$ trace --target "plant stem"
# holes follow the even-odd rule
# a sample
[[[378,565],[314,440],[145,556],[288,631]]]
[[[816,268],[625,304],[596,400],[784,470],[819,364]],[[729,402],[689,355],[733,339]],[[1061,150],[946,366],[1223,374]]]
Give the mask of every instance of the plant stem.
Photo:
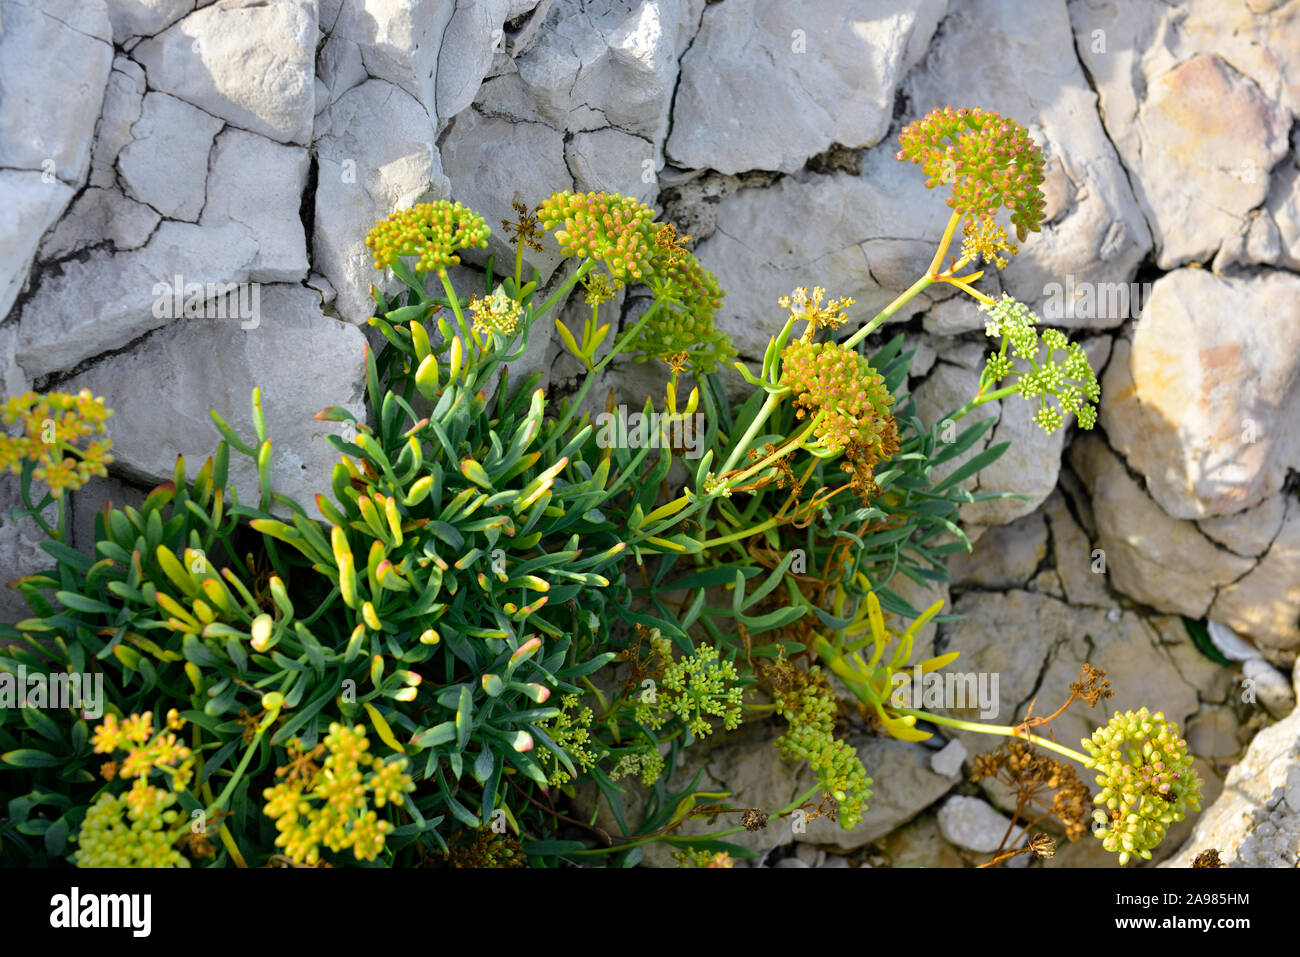
[[[543,304],[538,310],[534,311],[533,316],[534,321],[547,312],[564,296],[572,289],[574,285],[594,269],[598,261],[594,259],[586,259],[571,277],[562,284]]]
[[[937,280],[932,274],[928,272],[897,297],[846,341],[842,344],[850,348],[854,347],[864,339],[905,304],[930,285]]]
[[[205,816],[210,817],[222,808],[228,798],[241,779],[266,730],[271,726],[278,717],[282,706],[282,702],[271,709],[259,725],[253,740],[250,744],[227,784],[215,801],[205,811]]]
[[[957,228],[963,218],[963,214],[955,211],[951,214],[938,248],[926,272],[927,275],[935,275],[939,269]]]
[[[959,420],[979,406],[1012,395],[1019,391],[1019,386],[1008,386],[984,395],[978,395],[949,417],[953,422]]]
[[[618,339],[606,357],[590,369],[582,385],[570,401],[568,408],[564,416],[550,433],[555,439],[559,438],[572,420],[595,380],[597,374],[620,352],[630,343],[638,332],[660,307],[660,303],[656,302],[644,312],[635,325]]]
[[[1086,766],[1090,759],[1085,755],[1055,742],[1032,734],[1022,734],[1014,727],[967,721],[940,716],[919,709],[897,708],[898,713],[914,716],[932,723],[980,733],[1000,735],[1025,740],[1072,759]]]
[[[452,285],[446,269],[439,269],[438,274],[454,314],[461,333],[464,338],[466,347],[473,341],[471,337],[460,306],[459,298]]]
[[[780,397],[770,393],[764,403],[746,431],[736,443],[726,461],[719,470],[717,474],[722,475],[733,470],[738,460],[770,416],[775,410],[780,401]]]

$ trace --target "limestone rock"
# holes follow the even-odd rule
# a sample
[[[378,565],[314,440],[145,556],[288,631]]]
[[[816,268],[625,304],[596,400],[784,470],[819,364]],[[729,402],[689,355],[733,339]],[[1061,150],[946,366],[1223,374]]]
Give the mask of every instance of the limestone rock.
[[[940,832],[945,839],[956,846],[984,854],[992,853],[1000,847],[1011,849],[1018,845],[1025,832],[1023,825],[1012,830],[1010,820],[998,812],[986,802],[978,798],[962,796],[955,796],[948,799],[940,808],[937,815],[937,821]]]
[[[1110,596],[1105,587],[1104,568],[1097,560],[1103,556],[1097,554],[1092,544],[1069,510],[1064,496],[1058,490],[1048,497],[1043,508],[1050,530],[1056,569],[1068,601],[1075,605],[1110,605]]]
[[[1036,307],[1062,295],[1067,282],[1077,289],[1128,282],[1151,247],[1151,237],[1124,170],[1098,117],[1096,100],[1072,51],[1074,40],[1064,0],[1024,3],[1017,0],[955,0],[924,65],[913,72],[903,86],[910,102],[907,121],[943,105],[976,105],[1001,113],[1025,125],[1044,150],[1047,180],[1043,187],[1048,200],[1042,232],[1032,234],[1000,276],[1003,287],[1021,301]],[[1068,328],[1117,326],[1127,317],[1096,308],[1069,309],[1061,315],[1045,315],[1051,324]]]
[[[59,270],[47,275],[23,307],[16,358],[32,378],[71,368],[85,359],[118,348],[170,321],[161,295],[169,299],[177,275],[187,284],[239,283],[245,281],[258,248],[242,226],[202,227],[187,223],[165,222],[158,227],[146,247],[116,255],[97,249],[81,259],[64,262]]]
[[[112,61],[111,32],[104,0],[6,0],[3,10],[3,31],[0,35],[0,123],[5,133],[0,139],[0,169],[35,170],[72,186],[79,186],[87,176],[92,139]],[[8,310],[8,303],[0,303],[0,314]]]
[[[27,281],[30,267],[43,234],[55,222],[71,200],[74,192],[71,187],[38,171],[0,169],[0,315],[7,313]]]
[[[456,10],[455,0],[332,0],[321,9],[322,30],[334,40],[344,40],[356,46],[362,60],[364,73],[397,86],[423,108],[428,125],[439,115],[436,107],[439,61],[443,38]]]
[[[1267,551],[1281,529],[1288,505],[1287,498],[1283,493],[1269,497],[1257,505],[1239,512],[1200,520],[1197,525],[1204,534],[1238,554],[1248,557],[1257,557]]]
[[[954,777],[960,774],[964,762],[968,756],[967,751],[960,740],[952,740],[939,750],[932,754],[930,760],[931,767],[936,773],[949,777]]]
[[[1204,261],[1251,227],[1246,213],[1260,204],[1269,189],[1270,170],[1285,151],[1285,136],[1300,101],[1300,79],[1293,56],[1298,15],[1294,6],[1216,3],[1204,0],[1175,8],[1155,0],[1115,3],[1098,0],[1072,0],[1070,7],[1079,56],[1100,93],[1101,112],[1109,134],[1134,179],[1135,190],[1156,235],[1158,266],[1167,270],[1190,260]]]
[[[1288,718],[1261,731],[1251,744],[1243,760],[1229,772],[1221,796],[1203,812],[1190,838],[1178,853],[1163,866],[1188,868],[1197,855],[1208,849],[1216,849],[1227,867],[1296,867],[1300,860],[1300,710]]]
[[[1183,732],[1191,752],[1197,756],[1210,761],[1222,761],[1233,758],[1241,748],[1237,738],[1238,722],[1232,708],[1216,705],[1204,707],[1187,725]]]
[[[165,93],[151,92],[144,97],[140,119],[131,128],[131,140],[118,155],[118,168],[132,198],[147,204],[167,219],[196,222],[204,207],[210,152],[214,138],[223,125],[220,119]]]
[[[542,122],[567,133],[612,127],[662,145],[666,133],[679,59],[698,21],[697,2],[671,4],[650,0],[580,2],[576,0],[557,0],[547,10],[534,44],[513,59],[512,69],[485,82],[474,100],[481,112],[526,122]]]
[[[1300,466],[1300,431],[1293,425],[1300,417],[1300,278],[1278,271],[1243,280],[1218,278],[1203,270],[1187,269],[1168,274],[1156,283],[1147,313],[1135,327],[1131,346],[1120,344],[1104,378],[1100,420],[1113,444],[1147,480],[1148,491],[1165,512],[1176,518],[1199,518],[1229,514],[1255,505],[1279,491],[1288,469]]]
[[[151,207],[128,198],[118,190],[90,186],[78,195],[56,226],[47,233],[39,252],[40,259],[60,259],[91,246],[108,242],[115,251],[127,251],[139,248],[145,244],[161,221],[159,214]]]
[[[889,861],[889,866],[895,868],[958,868],[967,866],[959,852],[943,838],[934,814],[927,812],[892,833],[882,840],[883,849]]]
[[[502,119],[483,116],[471,108],[455,118],[442,142],[442,160],[451,185],[452,197],[484,216],[492,230],[488,249],[466,251],[462,256],[470,262],[483,262],[489,254],[495,253],[498,264],[514,263],[514,251],[500,227],[502,220],[517,219],[511,204],[515,199],[532,208],[555,192],[573,186],[565,160],[564,136],[542,123],[513,123]],[[547,232],[542,239],[543,253],[526,249],[524,255],[527,266],[541,269],[543,279],[548,279],[563,258],[552,235]]]
[[[648,205],[654,206],[658,194],[653,145],[643,138],[609,128],[595,131],[576,133],[564,146],[565,161],[573,176],[575,190],[587,192],[597,191],[614,192],[633,197]]]
[[[131,140],[132,128],[141,116],[146,88],[144,69],[127,57],[119,55],[114,60],[106,84],[101,111],[96,125],[91,155],[89,181],[94,187],[117,188],[116,161],[121,151]]]
[[[253,433],[250,400],[253,387],[259,387],[273,449],[272,478],[274,489],[296,500],[315,518],[314,495],[329,490],[331,471],[339,455],[322,437],[333,425],[311,418],[325,406],[340,405],[359,417],[364,414],[363,336],[360,331],[321,314],[315,292],[298,286],[272,285],[261,288],[261,322],[256,329],[241,329],[238,323],[198,319],[176,322],[126,353],[109,357],[68,381],[66,390],[90,389],[116,411],[109,434],[114,439],[115,470],[146,484],[170,477],[178,454],[184,456],[191,475],[213,454],[220,438],[207,413],[214,408],[246,442]],[[257,471],[252,459],[231,451],[230,475],[241,501],[257,501]],[[303,374],[284,375],[295,368]]]
[[[132,57],[145,68],[151,89],[168,93],[236,126],[281,141],[307,145],[312,134],[315,54],[318,32],[315,0],[281,0],[275,4],[259,0],[222,0],[197,10],[133,49]]]
[[[1289,498],[1286,509],[1286,517],[1281,529],[1258,564],[1243,577],[1221,588],[1210,611],[1210,616],[1263,645],[1275,648],[1294,648],[1300,645],[1300,502]]]
[[[786,176],[769,189],[743,189],[719,201],[716,212],[716,231],[695,248],[702,264],[714,271],[727,294],[719,311],[719,325],[731,336],[742,356],[761,357],[771,337],[779,332],[787,317],[776,301],[795,287],[821,285],[831,297],[849,296],[857,300],[844,332],[867,320],[920,277],[929,264],[949,216],[941,200],[925,193],[923,176],[893,159],[893,145],[884,144],[865,153],[862,176],[843,174]],[[939,290],[932,296],[923,292],[898,311],[893,321],[906,319],[929,308],[937,298],[945,298],[948,290]],[[815,225],[813,229],[794,232],[786,225],[796,220]]]
[[[392,292],[401,284],[392,276],[374,269],[372,252],[364,245],[365,236],[377,221],[413,204],[447,198],[450,191],[437,151],[431,144],[434,130],[426,111],[407,93],[387,81],[372,79],[348,91],[317,119],[315,147],[318,164],[312,265],[329,280],[337,295],[335,306],[340,317],[359,325],[373,314],[374,304],[368,293],[371,282]]]
[[[0,388],[7,397],[17,396],[27,391],[30,384],[14,355],[17,341],[18,326],[14,322],[0,327]]]
[[[1242,674],[1243,685],[1248,682],[1257,702],[1272,716],[1279,719],[1286,717],[1296,707],[1297,695],[1291,684],[1283,674],[1262,658],[1253,658],[1243,663]]]
[[[108,16],[112,26],[112,37],[115,44],[119,45],[132,37],[150,37],[160,32],[187,14],[193,11],[196,5],[194,0],[108,0]]]
[[[1226,585],[1248,572],[1255,563],[1218,547],[1199,532],[1193,522],[1173,518],[1166,514],[1129,475],[1122,462],[1096,436],[1083,436],[1070,448],[1075,470],[1089,487],[1110,584],[1124,593],[1159,610],[1200,618],[1208,612],[1218,586]]]
[[[259,135],[232,128],[223,131],[217,139],[211,163],[207,202],[200,220],[202,226],[222,226],[235,222],[245,227],[258,244],[259,252],[250,269],[250,278],[256,281],[277,282],[299,281],[307,275],[308,267],[305,233],[299,214],[303,191],[306,187],[309,163],[306,148],[282,145]]]
[[[958,553],[950,558],[948,566],[953,583],[958,585],[969,584],[985,588],[1004,588],[1022,585],[1032,577],[1040,564],[1047,556],[1048,536],[1046,524],[1041,514],[1033,513],[1007,525],[992,528],[982,535],[971,553]]]
[[[674,163],[686,168],[709,168],[729,174],[758,169],[792,172],[835,143],[854,148],[873,146],[888,132],[898,82],[923,52],[948,7],[947,0],[909,0],[903,3],[830,0],[799,8],[777,0],[743,0],[706,8],[700,29],[682,62],[682,75],[674,107],[674,125],[665,149]]]

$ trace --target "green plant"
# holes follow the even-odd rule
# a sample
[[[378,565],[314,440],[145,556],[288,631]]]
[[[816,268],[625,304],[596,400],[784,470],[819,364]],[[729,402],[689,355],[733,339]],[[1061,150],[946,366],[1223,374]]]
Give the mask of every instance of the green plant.
[[[959,524],[961,505],[982,499],[961,486],[1005,451],[1007,442],[970,454],[993,422],[987,417],[947,430],[980,406],[1016,392],[1041,401],[1040,425],[1060,428],[1064,411],[1090,427],[1098,388],[1081,350],[1050,329],[1039,335],[1024,306],[980,294],[961,270],[982,260],[1001,266],[1018,251],[994,217],[1005,206],[1023,239],[1041,218],[1041,156],[1021,128],[993,113],[947,111],[903,132],[904,154],[953,187],[953,215],[929,270],[889,306],[841,340],[852,301],[800,288],[780,301],[788,316],[757,371],[735,364],[755,393],[733,404],[716,370],[735,353],[715,321],[723,292],[673,229],[635,199],[561,192],[503,225],[515,246],[513,270],[501,276],[488,258],[481,296],[459,297],[449,277],[465,250],[486,246],[487,222],[458,203],[420,204],[377,223],[366,243],[404,287],[397,297],[374,292],[381,351],[365,350],[366,415],[331,406],[318,414],[340,456],[328,488],[304,505],[275,490],[260,392],[252,393],[253,436],[242,437],[214,412],[217,450],[192,477],[185,462],[137,508],[107,508],[96,517],[92,556],[67,546],[63,518],[49,526],[29,490],[50,468],[73,469],[78,483],[108,464],[105,440],[78,447],[109,415],[89,398],[28,396],[6,407],[9,422],[24,417],[26,438],[8,438],[5,463],[22,474],[22,514],[42,523],[52,567],[19,582],[33,615],[1,629],[0,674],[101,680],[110,711],[97,731],[66,701],[0,711],[0,772],[12,797],[0,821],[0,856],[5,862],[166,865],[553,866],[560,861],[634,865],[648,843],[666,842],[683,862],[719,866],[752,853],[725,839],[803,809],[855,826],[872,796],[869,771],[836,728],[843,711],[821,669],[834,673],[884,732],[914,741],[929,735],[921,723],[975,726],[893,705],[887,691],[908,666],[917,634],[941,609],[915,610],[891,584],[897,574],[921,583],[944,579],[946,555],[970,548]],[[906,387],[910,358],[899,335],[869,351],[864,343],[908,298],[942,281],[984,302],[1001,343],[971,400],[939,422],[922,423]],[[688,747],[774,713],[786,723],[776,746],[787,760],[808,763],[814,785],[782,809],[745,808],[676,775]],[[673,426],[701,422],[697,446],[619,441],[593,420],[584,402],[615,358],[667,363],[667,391],[641,411]],[[517,382],[509,371],[554,309],[580,286],[590,312],[579,337],[557,319],[559,338],[586,370],[573,396],[551,404],[533,376]],[[1109,832],[1122,854],[1146,852],[1179,811],[1126,798],[1161,758],[1123,766],[1104,760],[1117,811]],[[524,248],[539,248],[545,228],[576,264],[544,299],[524,268]],[[56,405],[73,413],[53,452],[33,445],[32,416]],[[231,453],[252,458],[259,478],[255,499],[241,502],[228,482]],[[611,340],[607,303],[637,284],[648,298]],[[1029,733],[1030,720],[1018,728],[978,727],[1078,758],[1084,757]],[[685,834],[685,822],[738,814],[739,823],[708,834]],[[964,235],[961,259],[939,270],[959,225]],[[636,821],[623,798],[636,781],[646,792]],[[1186,806],[1194,805],[1194,775],[1173,779]],[[885,614],[913,621],[901,634],[885,626]],[[150,715],[167,713],[168,731],[154,737]],[[943,668],[956,653],[926,660],[922,670]],[[1066,359],[1039,359],[1040,342]]]

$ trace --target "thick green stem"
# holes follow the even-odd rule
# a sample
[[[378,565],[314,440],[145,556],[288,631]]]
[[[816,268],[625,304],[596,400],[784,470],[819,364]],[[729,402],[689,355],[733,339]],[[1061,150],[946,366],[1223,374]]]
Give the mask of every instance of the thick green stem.
[[[726,461],[717,474],[722,475],[734,469],[739,459],[779,404],[780,397],[770,393],[764,403],[744,434],[736,443]]]
[[[534,311],[533,316],[534,321],[555,306],[557,302],[565,296],[573,287],[578,282],[594,269],[598,261],[594,259],[586,259],[571,277],[562,284],[543,304],[539,309]]]
[[[898,708],[894,710],[901,714],[910,715],[932,723],[974,732],[1018,738],[1040,746],[1076,761],[1086,766],[1090,759],[1085,755],[1055,742],[1032,734],[1022,734],[1014,727],[967,721],[940,716],[918,709]]]
[[[573,419],[600,371],[617,355],[631,343],[640,330],[662,305],[657,301],[645,311],[634,325],[617,340],[607,356],[590,369],[582,385],[570,401],[566,413],[550,434],[557,439],[564,434],[564,430]]]
[[[979,406],[989,403],[1014,394],[1019,391],[1019,386],[1009,386],[986,394],[977,396],[948,418],[954,421],[959,420]]]
[[[928,272],[897,297],[846,341],[842,344],[850,348],[854,347],[868,336],[872,332],[898,311],[901,307],[934,282],[934,278]]]
[[[283,702],[282,700],[271,708],[266,716],[258,726],[253,740],[250,744],[227,784],[215,801],[204,811],[205,817],[210,817],[222,808],[229,797],[242,778],[243,774],[257,749],[265,732],[274,722],[278,718]]]
[[[460,331],[465,343],[466,347],[473,341],[463,315],[457,294],[445,269],[439,269],[438,274],[450,304],[452,308]]]

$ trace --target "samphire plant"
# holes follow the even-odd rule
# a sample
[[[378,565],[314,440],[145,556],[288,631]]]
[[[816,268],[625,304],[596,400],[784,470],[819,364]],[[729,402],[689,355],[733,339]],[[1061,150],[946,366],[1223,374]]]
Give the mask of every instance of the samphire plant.
[[[241,436],[213,412],[220,443],[193,476],[185,462],[138,507],[106,508],[96,518],[92,555],[68,545],[60,494],[105,471],[108,443],[97,435],[110,413],[91,395],[22,396],[5,405],[5,422],[23,421],[23,435],[0,439],[0,461],[20,477],[19,517],[40,522],[52,567],[16,582],[33,614],[2,628],[0,731],[0,858],[4,863],[157,866],[555,866],[563,862],[636,865],[647,843],[667,842],[683,863],[717,866],[751,853],[724,838],[801,811],[856,826],[877,783],[843,736],[833,674],[886,734],[917,741],[943,725],[1007,736],[1017,754],[979,765],[985,774],[1025,775],[1023,810],[1051,788],[1057,817],[1077,824],[1080,789],[1056,765],[1026,763],[1043,748],[1098,770],[1100,839],[1122,857],[1144,856],[1198,799],[1199,785],[1175,726],[1146,711],[1116,715],[1076,752],[1031,733],[1043,718],[1004,728],[893,706],[887,691],[909,667],[917,634],[941,609],[913,609],[890,582],[942,580],[945,556],[970,546],[958,523],[965,481],[1005,452],[1006,442],[973,452],[993,420],[977,419],[952,436],[916,417],[901,335],[866,353],[865,340],[922,289],[943,282],[981,301],[995,345],[975,396],[944,419],[957,424],[985,403],[1021,394],[1049,433],[1071,416],[1091,428],[1100,391],[1082,350],[1007,296],[996,302],[975,289],[980,261],[1000,266],[1018,250],[996,218],[1006,208],[1022,242],[1041,222],[1041,153],[1015,122],[981,110],[939,110],[903,131],[901,154],[951,189],[952,216],[929,270],[891,304],[840,340],[853,301],[799,288],[779,302],[789,315],[758,370],[733,364],[754,392],[733,403],[720,373],[736,354],[715,320],[724,294],[671,226],[626,196],[562,191],[503,225],[515,248],[513,268],[500,275],[489,257],[481,296],[459,297],[448,272],[490,236],[484,218],[455,202],[420,204],[380,221],[366,238],[378,269],[391,269],[405,290],[393,298],[374,292],[381,351],[365,350],[366,416],[331,406],[316,416],[342,430],[328,438],[340,455],[329,487],[305,504],[276,491],[260,393],[252,393],[253,434]],[[747,808],[676,772],[688,747],[774,715],[781,719],[780,754],[810,767],[811,788],[784,808]],[[663,426],[656,440],[616,441],[593,420],[588,396],[618,358],[667,363],[667,391],[642,412]],[[549,322],[584,370],[575,392],[558,403],[508,371]],[[548,230],[570,263],[546,294],[524,269],[524,248],[537,248]],[[255,500],[241,501],[228,482],[231,454],[251,457],[260,478]],[[616,331],[609,305],[623,287],[638,287],[643,308]],[[571,291],[591,310],[578,331],[553,316]],[[719,831],[688,836],[683,822],[728,816]],[[958,228],[964,237],[960,258],[942,267]],[[633,786],[645,792],[636,816],[623,799]],[[923,661],[923,671],[945,667],[956,652]],[[912,621],[900,634],[886,618]]]

